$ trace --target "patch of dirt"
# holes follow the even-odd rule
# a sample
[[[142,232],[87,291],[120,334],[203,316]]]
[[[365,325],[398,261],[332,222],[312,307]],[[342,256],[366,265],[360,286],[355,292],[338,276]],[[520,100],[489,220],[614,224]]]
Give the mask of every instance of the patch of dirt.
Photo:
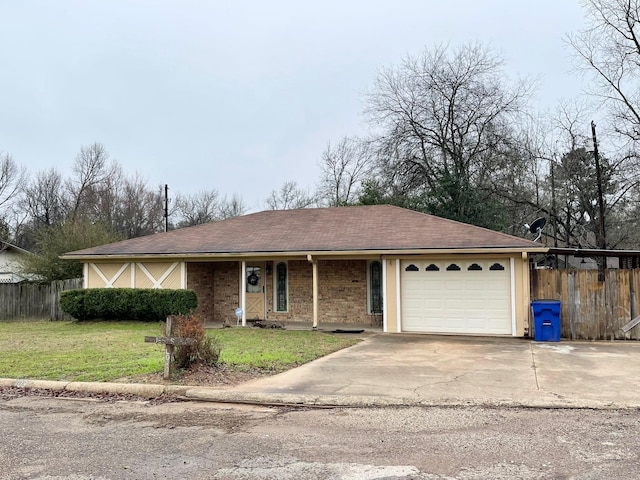
[[[151,405],[183,401],[175,396],[164,394],[152,399],[131,394],[109,393],[101,393],[74,391],[59,391],[42,389],[11,387],[0,387],[0,400],[11,400],[16,398],[27,397],[67,398],[90,399],[106,403],[113,403],[122,401],[141,402]]]
[[[197,386],[220,387],[232,387],[251,380],[271,375],[275,372],[256,369],[248,371],[242,371],[224,366],[195,365],[187,370],[182,370],[172,373],[171,379],[165,380],[162,374],[158,373],[122,378],[115,380],[116,383],[143,383],[169,385],[167,384]]]
[[[120,378],[112,381],[116,383],[144,383],[148,384],[202,386],[221,388],[229,388],[254,379],[274,374],[274,372],[256,369],[249,371],[242,371],[222,366],[194,365],[191,369],[174,372],[170,380],[165,380],[161,373]],[[129,394],[97,393],[66,391],[58,391],[28,388],[6,387],[0,387],[0,400],[9,400],[21,397],[83,398],[110,403],[121,401],[139,401],[152,405],[183,401],[180,398],[167,394],[151,399]]]

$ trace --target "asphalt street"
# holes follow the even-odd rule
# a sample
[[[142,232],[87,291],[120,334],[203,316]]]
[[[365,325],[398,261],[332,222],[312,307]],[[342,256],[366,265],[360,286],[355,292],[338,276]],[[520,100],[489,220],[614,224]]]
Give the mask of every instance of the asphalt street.
[[[587,480],[640,478],[640,460],[637,447],[640,443],[640,415],[636,409],[617,410],[461,407],[297,408],[225,405],[191,402],[154,405],[143,402],[104,402],[72,399],[19,397],[0,400],[0,479],[91,480],[180,478],[230,480],[327,480],[518,479],[566,479]]]

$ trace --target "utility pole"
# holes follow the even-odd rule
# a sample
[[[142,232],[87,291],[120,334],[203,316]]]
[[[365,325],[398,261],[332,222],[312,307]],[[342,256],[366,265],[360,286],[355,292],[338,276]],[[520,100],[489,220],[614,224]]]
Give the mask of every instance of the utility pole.
[[[554,247],[557,248],[558,246],[557,225],[556,208],[555,185],[555,176],[554,167],[555,161],[552,155],[550,159],[550,165],[551,187],[551,197],[552,201],[551,210],[551,216],[552,220],[553,230]],[[555,254],[554,259],[554,263],[553,267],[557,269],[558,267],[558,256],[559,255]]]
[[[594,155],[596,170],[596,175],[597,187],[599,216],[597,245],[599,249],[606,250],[606,234],[605,229],[604,206],[602,177],[596,133],[596,125],[594,121],[591,121],[591,126],[594,150]],[[604,281],[604,270],[606,263],[606,257],[603,256],[601,260],[601,265],[599,269],[599,278]]]
[[[165,193],[165,199],[164,197],[165,203],[164,213],[165,221],[165,232],[167,232],[169,223],[168,216],[168,184],[165,184],[164,195]]]

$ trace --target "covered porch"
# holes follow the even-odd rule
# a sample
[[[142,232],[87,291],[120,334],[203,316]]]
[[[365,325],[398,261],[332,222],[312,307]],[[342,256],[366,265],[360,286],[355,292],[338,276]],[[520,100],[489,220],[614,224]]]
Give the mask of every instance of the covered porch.
[[[199,306],[197,313],[206,319],[207,325],[251,325],[257,322],[277,322],[291,328],[325,329],[325,324],[333,330],[343,326],[376,327],[382,329],[383,315],[382,262],[377,258],[347,259],[325,258],[309,255],[292,258],[250,258],[233,260],[186,262],[186,287],[197,292]]]

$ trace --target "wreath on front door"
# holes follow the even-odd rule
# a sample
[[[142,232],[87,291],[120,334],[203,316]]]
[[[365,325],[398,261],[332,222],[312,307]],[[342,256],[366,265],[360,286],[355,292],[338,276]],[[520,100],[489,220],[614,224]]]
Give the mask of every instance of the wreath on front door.
[[[258,276],[254,273],[253,273],[248,276],[248,280],[249,285],[254,286],[255,286],[258,284],[259,280]]]

